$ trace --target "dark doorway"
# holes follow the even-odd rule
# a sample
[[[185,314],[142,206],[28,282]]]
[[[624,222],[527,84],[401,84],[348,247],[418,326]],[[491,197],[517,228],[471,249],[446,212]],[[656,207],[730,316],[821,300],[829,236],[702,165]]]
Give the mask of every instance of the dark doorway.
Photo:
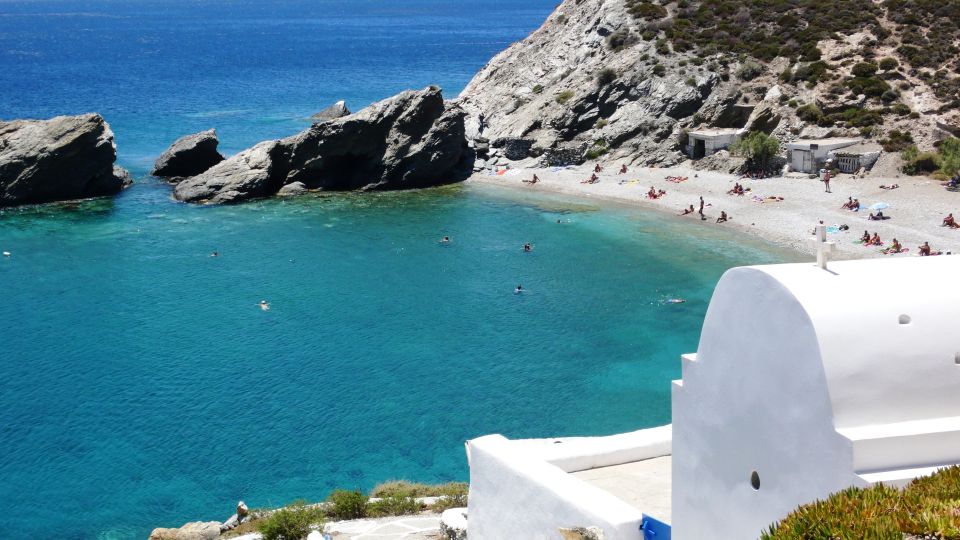
[[[698,159],[705,157],[705,140],[701,139],[695,139],[694,144],[693,154],[692,159]]]

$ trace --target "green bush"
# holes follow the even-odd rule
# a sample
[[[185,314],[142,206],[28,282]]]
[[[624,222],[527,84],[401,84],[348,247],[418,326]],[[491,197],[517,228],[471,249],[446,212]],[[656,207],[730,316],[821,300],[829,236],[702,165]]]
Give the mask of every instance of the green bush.
[[[763,73],[763,67],[758,63],[751,60],[746,60],[740,67],[737,72],[737,77],[744,81],[749,81],[754,79]]]
[[[750,167],[756,169],[767,169],[770,165],[772,158],[778,154],[780,149],[780,143],[776,138],[759,131],[754,131],[730,146],[730,153],[746,158]]]
[[[556,96],[555,101],[559,104],[566,104],[574,96],[574,92],[571,90],[566,90],[561,92]]]
[[[610,68],[603,68],[597,72],[596,77],[596,81],[599,87],[603,87],[607,86],[618,78],[618,74],[614,69]]]
[[[411,496],[391,495],[369,504],[367,510],[368,515],[372,517],[378,517],[408,515],[418,514],[424,507]]]
[[[314,527],[323,527],[323,511],[316,507],[307,506],[304,502],[298,501],[273,513],[259,523],[257,528],[265,540],[302,540],[309,534]]]
[[[912,135],[908,132],[902,132],[898,130],[893,130],[888,133],[886,138],[879,141],[885,151],[892,152],[902,151],[913,145],[913,140]]]
[[[818,122],[823,117],[823,113],[815,104],[806,104],[797,108],[796,111],[797,116],[802,120],[809,122]]]
[[[339,489],[333,491],[327,500],[331,503],[327,511],[331,518],[343,520],[364,518],[366,514],[367,502],[368,498],[359,491],[353,490],[343,490]]]
[[[694,87],[697,85],[696,80],[694,77],[690,77],[685,80],[685,84],[689,86]]]
[[[953,176],[960,173],[960,139],[951,137],[942,141],[939,147],[940,159],[940,172],[949,177]]]
[[[851,72],[854,77],[869,78],[874,76],[878,72],[878,67],[876,64],[869,62],[860,62],[855,64]]]
[[[890,90],[890,86],[883,80],[872,77],[855,77],[846,81],[846,86],[850,89],[852,93],[857,95],[862,94],[872,97],[879,97],[885,92]]]
[[[879,63],[879,68],[885,71],[890,71],[895,69],[899,66],[899,62],[894,58],[890,57],[886,57],[881,59]]]
[[[956,510],[960,498],[960,467],[953,466],[939,471],[928,477],[916,479],[902,490],[878,484],[868,488],[850,488],[831,495],[827,499],[802,506],[761,534],[761,540],[856,539],[887,540],[901,540],[907,535],[926,538],[960,538],[960,513]]]
[[[666,73],[666,68],[662,64],[658,64],[653,67],[652,71],[654,75],[663,77]]]
[[[536,94],[540,94],[543,92],[544,88],[542,85],[538,84],[532,88],[533,93]]]
[[[606,41],[608,48],[617,52],[634,45],[638,41],[635,35],[634,35],[628,30],[622,29],[614,32],[607,37]]]

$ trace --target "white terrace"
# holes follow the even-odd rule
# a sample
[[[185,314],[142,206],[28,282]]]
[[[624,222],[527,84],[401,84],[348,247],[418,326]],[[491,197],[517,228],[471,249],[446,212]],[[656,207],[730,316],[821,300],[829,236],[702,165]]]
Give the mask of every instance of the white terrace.
[[[734,268],[718,282],[705,318],[697,353],[682,356],[682,380],[673,382],[672,425],[609,437],[510,441],[496,434],[467,442],[471,476],[468,522],[470,538],[481,540],[509,538],[559,538],[558,527],[601,527],[607,540],[644,539],[640,527],[645,515],[670,523],[676,540],[749,539],[799,505],[849,486],[864,486],[880,481],[899,484],[947,465],[960,463],[960,330],[960,257],[944,256],[830,262],[826,270],[812,263]]]

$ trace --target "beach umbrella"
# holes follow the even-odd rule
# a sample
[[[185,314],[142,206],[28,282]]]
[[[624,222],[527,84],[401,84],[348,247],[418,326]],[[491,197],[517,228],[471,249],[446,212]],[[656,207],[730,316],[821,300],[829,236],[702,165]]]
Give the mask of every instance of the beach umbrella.
[[[877,202],[868,207],[871,210],[878,211],[883,210],[889,208],[890,204],[883,202]]]

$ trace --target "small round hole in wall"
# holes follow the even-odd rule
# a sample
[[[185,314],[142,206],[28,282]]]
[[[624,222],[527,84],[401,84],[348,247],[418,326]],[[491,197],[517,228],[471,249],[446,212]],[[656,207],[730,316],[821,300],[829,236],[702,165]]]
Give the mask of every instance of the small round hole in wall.
[[[754,490],[759,490],[760,486],[760,478],[758,473],[755,469],[751,474],[750,479],[750,483]]]
[[[903,314],[899,316],[899,324],[902,325],[906,325],[910,324],[912,319],[909,315]]]

